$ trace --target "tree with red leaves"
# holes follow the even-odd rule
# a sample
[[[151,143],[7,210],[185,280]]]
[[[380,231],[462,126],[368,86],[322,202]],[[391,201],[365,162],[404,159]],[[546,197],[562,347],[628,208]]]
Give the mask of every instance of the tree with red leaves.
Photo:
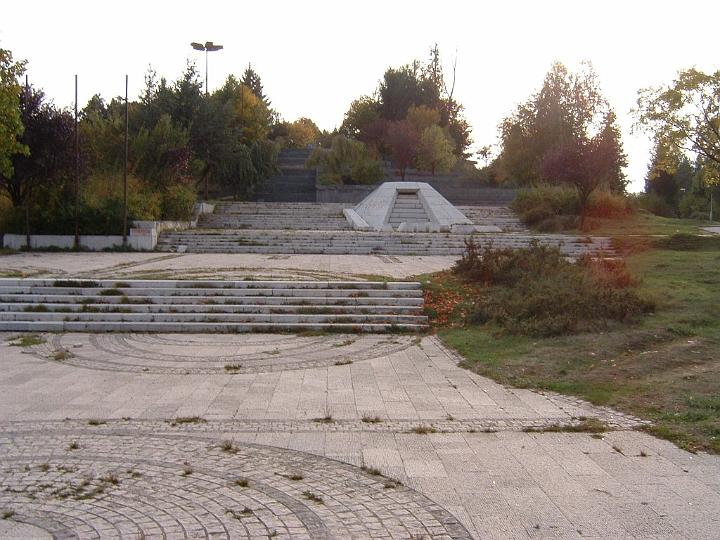
[[[415,159],[419,142],[420,136],[415,127],[409,120],[400,120],[389,123],[387,134],[387,142],[390,148],[394,162],[398,169],[402,180],[404,181],[407,168],[411,166]]]

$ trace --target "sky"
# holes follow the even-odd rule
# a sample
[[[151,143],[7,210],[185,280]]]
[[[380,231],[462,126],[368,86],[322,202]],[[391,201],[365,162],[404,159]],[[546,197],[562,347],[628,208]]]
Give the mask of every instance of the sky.
[[[127,73],[131,100],[141,93],[148,65],[170,80],[177,79],[190,59],[204,75],[205,54],[191,49],[190,42],[212,41],[225,47],[209,56],[209,88],[218,88],[229,74],[241,75],[249,62],[262,78],[265,92],[283,118],[290,121],[303,116],[312,118],[320,128],[330,130],[339,125],[353,98],[374,92],[386,68],[426,59],[432,44],[438,43],[448,77],[457,60],[455,98],[465,106],[466,116],[473,129],[473,149],[497,142],[498,124],[541,86],[545,74],[555,60],[573,69],[584,59],[593,62],[603,93],[617,113],[629,162],[626,172],[632,192],[642,190],[651,148],[647,134],[632,132],[632,110],[640,88],[671,83],[678,70],[693,67],[709,72],[720,69],[719,38],[720,1],[700,0],[665,1],[627,0],[522,1],[506,0],[493,2],[441,0],[267,1],[255,2],[128,0],[123,2],[35,0],[30,11],[26,2],[5,2],[0,20],[0,47],[11,50],[15,58],[28,60],[28,78],[60,106],[73,105],[74,75],[78,74],[80,107],[96,92],[108,99],[124,93],[124,78]]]

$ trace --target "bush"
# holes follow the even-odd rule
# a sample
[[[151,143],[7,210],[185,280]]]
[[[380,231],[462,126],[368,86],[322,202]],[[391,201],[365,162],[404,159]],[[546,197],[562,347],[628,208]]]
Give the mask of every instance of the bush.
[[[609,321],[626,321],[654,309],[653,303],[640,297],[632,288],[635,284],[623,261],[608,261],[585,258],[577,263],[568,262],[558,249],[533,244],[529,248],[516,250],[487,248],[481,251],[471,240],[462,258],[452,270],[466,280],[488,286],[486,293],[479,300],[472,320],[478,323],[493,323],[512,333],[541,337],[568,334],[606,326]]]
[[[592,217],[607,218],[621,218],[634,213],[635,209],[632,199],[625,196],[603,191],[596,191],[590,197],[587,210],[587,215]]]
[[[680,200],[678,206],[678,212],[681,217],[702,220],[709,220],[710,199],[709,195],[692,192],[683,195]],[[717,216],[720,209],[720,203],[718,203],[718,196],[714,200],[714,215]]]
[[[672,218],[677,217],[677,213],[674,207],[656,193],[654,192],[650,192],[648,193],[643,193],[636,196],[636,203],[638,207],[648,212],[658,216]]]
[[[197,198],[196,192],[193,188],[183,185],[177,185],[166,190],[162,196],[162,215],[163,219],[170,220],[187,221],[192,219],[193,211]]]
[[[306,162],[306,167],[310,168],[317,167],[320,181],[326,183],[349,184],[372,184],[382,179],[383,172],[379,161],[371,157],[365,144],[361,142],[338,135],[333,138],[330,149],[322,148],[316,148]]]
[[[557,232],[568,229],[577,228],[579,223],[580,204],[576,189],[563,186],[542,186],[535,188],[520,189],[512,206],[524,223],[542,232]],[[588,216],[606,218],[619,218],[632,214],[635,210],[635,203],[627,197],[602,191],[597,191],[591,195],[586,211]]]

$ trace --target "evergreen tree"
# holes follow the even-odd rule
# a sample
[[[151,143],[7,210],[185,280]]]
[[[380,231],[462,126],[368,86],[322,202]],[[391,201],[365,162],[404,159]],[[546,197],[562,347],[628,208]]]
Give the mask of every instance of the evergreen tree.
[[[270,108],[271,103],[263,91],[263,87],[260,76],[257,73],[251,66],[251,64],[249,64],[242,76],[241,83],[248,87],[254,95],[264,103],[267,108]]]

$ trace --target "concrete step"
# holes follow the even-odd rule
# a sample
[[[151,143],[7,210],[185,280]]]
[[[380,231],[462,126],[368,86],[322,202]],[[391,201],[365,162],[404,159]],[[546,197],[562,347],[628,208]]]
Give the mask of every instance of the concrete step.
[[[302,331],[306,329],[340,331],[413,331],[427,327],[427,318],[422,311],[423,298],[420,284],[416,282],[368,282],[362,281],[140,280],[18,279],[0,279],[0,331],[143,331],[192,332]]]
[[[78,322],[64,321],[60,322],[40,321],[0,321],[0,332],[89,332],[93,333],[120,332],[145,333],[149,332],[172,333],[246,333],[251,332],[270,333],[285,332],[298,333],[312,331],[338,333],[368,333],[421,332],[427,329],[427,324],[417,325],[407,324],[399,325],[384,323],[373,324],[325,323],[286,323],[282,324],[254,323],[206,323],[188,322],[176,323],[154,322]]]

